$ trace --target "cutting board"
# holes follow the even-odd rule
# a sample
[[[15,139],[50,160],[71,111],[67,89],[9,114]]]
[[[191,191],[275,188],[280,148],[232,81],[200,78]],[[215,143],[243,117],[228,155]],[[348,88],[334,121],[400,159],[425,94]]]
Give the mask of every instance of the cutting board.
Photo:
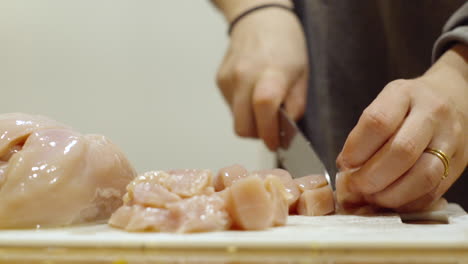
[[[332,258],[336,261],[345,260],[349,263],[361,263],[365,260],[368,264],[381,259],[389,260],[393,259],[391,263],[396,263],[400,260],[407,264],[411,260],[429,263],[448,263],[434,261],[458,261],[449,263],[468,263],[468,216],[462,208],[456,204],[449,204],[445,209],[433,212],[401,215],[391,214],[372,216],[335,215],[311,217],[301,216],[290,216],[287,225],[262,231],[234,231],[188,234],[146,233],[130,233],[112,228],[104,224],[63,228],[32,230],[0,230],[0,263],[14,263],[15,260],[36,259],[61,260],[55,263],[89,263],[90,258],[99,263],[146,263],[137,261],[159,260],[178,259],[193,260],[201,258],[237,260],[240,264],[242,259],[252,261],[256,259],[264,263],[265,259],[272,258],[279,264],[283,257],[286,263],[296,263],[291,260],[304,260]],[[202,263],[221,263],[205,261]]]

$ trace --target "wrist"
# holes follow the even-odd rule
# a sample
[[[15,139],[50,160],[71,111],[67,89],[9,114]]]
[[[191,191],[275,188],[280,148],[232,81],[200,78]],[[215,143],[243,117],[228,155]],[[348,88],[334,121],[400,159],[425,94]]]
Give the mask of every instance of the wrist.
[[[227,22],[230,23],[238,16],[247,10],[261,5],[268,4],[280,4],[289,7],[293,8],[293,4],[291,0],[235,0],[237,1],[229,0],[213,0],[216,6],[220,9],[224,16]]]
[[[424,75],[430,77],[428,78],[443,76],[445,80],[456,81],[465,87],[468,87],[468,46],[461,44],[457,44],[443,54],[436,62]],[[449,77],[454,79],[448,79]]]
[[[420,79],[430,82],[433,88],[439,91],[439,93],[449,97],[458,105],[460,110],[468,115],[468,46],[466,45],[459,44],[454,46],[443,54],[436,62]]]

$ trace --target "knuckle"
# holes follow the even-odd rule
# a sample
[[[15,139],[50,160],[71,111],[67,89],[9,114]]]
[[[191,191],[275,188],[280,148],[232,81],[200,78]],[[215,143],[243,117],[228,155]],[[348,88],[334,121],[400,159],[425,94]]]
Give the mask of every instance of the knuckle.
[[[432,110],[432,114],[433,114],[437,117],[443,117],[445,118],[451,114],[452,107],[450,106],[452,105],[450,101],[449,103],[449,100],[441,98],[434,98],[436,97],[432,98],[431,106]]]
[[[400,157],[405,160],[408,159],[414,160],[418,155],[418,149],[417,144],[414,139],[411,138],[399,137],[392,143],[391,150],[393,152],[399,157]]]
[[[275,94],[272,93],[267,90],[265,90],[258,92],[260,91],[255,92],[253,98],[252,97],[253,102],[252,102],[254,106],[260,107],[263,106],[273,105],[276,98],[275,99]]]
[[[463,125],[460,121],[456,121],[453,126],[453,128],[452,130],[454,134],[455,138],[459,142],[463,142],[463,139],[465,135],[463,127]]]
[[[385,88],[388,89],[396,90],[400,90],[403,92],[405,92],[409,90],[413,85],[413,84],[412,80],[399,79],[389,82]]]
[[[242,80],[248,78],[248,75],[249,77],[251,73],[253,68],[248,62],[238,62],[233,66],[232,71],[233,76],[238,80]]]
[[[378,134],[384,134],[384,135],[392,132],[391,120],[390,119],[387,114],[380,110],[375,109],[371,108],[366,108],[363,113],[362,118],[364,125],[373,131]]]

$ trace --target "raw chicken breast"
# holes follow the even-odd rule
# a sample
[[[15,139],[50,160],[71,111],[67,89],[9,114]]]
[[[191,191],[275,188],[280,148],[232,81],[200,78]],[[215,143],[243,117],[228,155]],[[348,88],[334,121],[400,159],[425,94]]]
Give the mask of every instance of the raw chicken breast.
[[[4,175],[6,170],[8,166],[8,162],[0,161],[0,186],[2,186],[5,180],[5,176]]]
[[[41,129],[60,128],[69,128],[69,127],[56,121],[40,115],[30,115],[22,113],[9,113],[5,114],[0,114],[0,160],[7,161],[13,153],[18,152],[30,134]]]
[[[3,155],[0,167],[0,228],[32,228],[40,226],[59,226],[106,220],[122,203],[121,198],[124,193],[125,187],[135,176],[134,170],[122,152],[105,137],[98,135],[82,135],[50,119],[22,114],[0,115],[0,130],[2,134],[0,138],[0,151]]]
[[[330,186],[327,185],[314,189],[305,190],[301,195],[297,206],[297,210],[300,215],[313,216],[320,216],[329,214],[334,212],[335,208],[335,203],[333,195],[333,191]]]

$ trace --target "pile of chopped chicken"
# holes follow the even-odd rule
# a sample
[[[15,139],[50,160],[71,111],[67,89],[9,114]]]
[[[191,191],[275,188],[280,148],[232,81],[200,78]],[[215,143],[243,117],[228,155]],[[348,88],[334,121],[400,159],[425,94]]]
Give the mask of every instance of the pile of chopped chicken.
[[[320,216],[338,212],[358,214],[374,212],[378,209],[367,204],[365,197],[348,190],[352,169],[338,174],[336,186],[337,211],[334,194],[324,175],[312,175],[293,179],[287,171],[281,169],[250,171],[238,164],[221,169],[215,176],[210,170],[189,170],[151,171],[135,178],[136,172],[120,149],[102,135],[83,135],[67,126],[42,116],[14,113],[0,115],[0,228],[22,228],[53,227],[109,220],[111,226],[131,231],[152,231],[186,233],[234,229],[239,230],[259,230],[285,225],[289,214]],[[441,199],[437,206],[442,207],[447,202]]]
[[[325,215],[334,212],[334,202],[333,193],[324,176],[314,175],[293,179],[287,171],[280,169],[256,171],[249,172],[240,165],[234,165],[220,170],[216,176],[209,170],[187,170],[157,171],[147,172],[138,177],[127,186],[127,192],[124,198],[124,204],[110,217],[109,225],[131,231],[152,231],[186,233],[191,232],[200,232],[232,229],[249,230],[260,230],[275,226],[285,225],[289,214],[314,215]]]

